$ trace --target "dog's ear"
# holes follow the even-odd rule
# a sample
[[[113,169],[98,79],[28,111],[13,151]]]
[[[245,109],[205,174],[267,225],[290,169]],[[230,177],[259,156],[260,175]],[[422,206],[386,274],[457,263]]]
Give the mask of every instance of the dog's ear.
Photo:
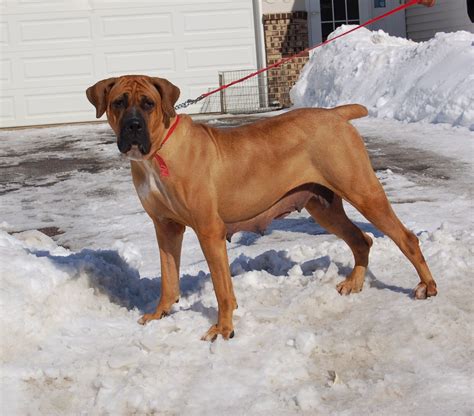
[[[96,118],[100,118],[104,113],[107,109],[108,95],[110,91],[116,82],[117,78],[109,78],[100,81],[95,84],[87,89],[86,94],[89,101],[95,106],[96,110]]]
[[[180,93],[180,89],[167,80],[162,78],[152,77],[151,79],[153,84],[161,95],[161,103],[163,115],[163,121],[167,129],[170,123],[170,118],[176,116],[174,106],[179,97]]]

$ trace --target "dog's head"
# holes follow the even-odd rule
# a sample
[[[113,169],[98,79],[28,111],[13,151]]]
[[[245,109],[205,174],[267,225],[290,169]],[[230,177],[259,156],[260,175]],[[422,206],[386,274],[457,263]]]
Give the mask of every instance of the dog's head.
[[[106,111],[108,121],[116,135],[118,147],[121,153],[125,154],[132,159],[141,160],[151,156],[159,148],[164,132],[170,125],[170,119],[176,115],[174,107],[180,93],[179,88],[163,78],[134,75],[128,75],[115,78],[111,78],[100,81],[87,89],[86,94],[89,101],[96,107],[96,117],[100,118]]]

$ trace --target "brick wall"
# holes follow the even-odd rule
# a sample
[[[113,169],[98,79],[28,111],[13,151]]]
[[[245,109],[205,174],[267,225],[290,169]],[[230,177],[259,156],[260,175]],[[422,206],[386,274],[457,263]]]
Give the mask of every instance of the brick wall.
[[[309,46],[307,15],[307,11],[296,11],[287,13],[279,13],[263,14],[263,20],[267,61],[268,66],[282,59],[300,52]],[[289,96],[289,91],[298,78],[300,71],[308,60],[308,53],[276,68],[268,71],[269,101],[270,105],[277,103],[283,107],[289,107],[291,104]]]

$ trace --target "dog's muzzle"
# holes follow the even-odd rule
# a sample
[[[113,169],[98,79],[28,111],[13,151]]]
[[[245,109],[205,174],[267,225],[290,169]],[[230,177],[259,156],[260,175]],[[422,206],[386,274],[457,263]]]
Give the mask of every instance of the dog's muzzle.
[[[132,153],[140,153],[141,155],[145,155],[149,153],[151,147],[151,143],[149,137],[148,129],[144,119],[138,112],[133,112],[135,113],[124,117],[122,120],[119,138],[117,143],[120,153],[126,154],[132,151]]]

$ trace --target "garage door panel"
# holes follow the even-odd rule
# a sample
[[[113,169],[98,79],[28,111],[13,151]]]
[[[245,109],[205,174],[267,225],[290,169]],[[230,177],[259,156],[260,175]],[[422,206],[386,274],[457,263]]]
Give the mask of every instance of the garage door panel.
[[[1,73],[0,80],[2,88],[16,90],[44,87],[69,86],[71,85],[88,83],[95,79],[95,68],[99,59],[103,59],[101,56],[91,52],[89,48],[73,50],[69,49],[59,49],[52,51],[41,50],[37,51],[20,52],[10,53],[11,59],[2,61],[0,68]],[[4,70],[8,65],[10,69],[11,76],[8,81],[3,75]]]
[[[164,35],[172,35],[172,13],[160,14],[146,14],[140,14],[132,15],[128,14],[109,16],[105,16],[101,18],[104,38],[106,40],[111,38],[115,39],[126,38],[124,39],[137,38],[161,37]]]
[[[13,96],[6,96],[0,98],[0,120],[4,123],[14,122],[16,117],[15,110],[15,100]]]
[[[60,6],[64,6],[65,2],[65,0],[19,0],[18,3],[20,7],[23,6],[31,7],[38,6],[44,6],[42,7],[52,6],[56,7]]]
[[[32,120],[45,117],[50,117],[54,116],[59,117],[63,117],[71,115],[75,116],[88,114],[90,110],[90,104],[84,99],[85,95],[84,91],[66,91],[68,92],[55,93],[49,92],[43,93],[29,94],[25,96],[26,110],[26,115],[28,119]]]
[[[114,53],[109,53],[105,54],[105,65],[107,73],[114,75],[131,74],[145,74],[168,73],[176,71],[175,58],[173,49],[155,51],[157,50],[141,51],[137,52],[135,49],[128,51],[122,51]]]
[[[71,18],[71,13],[62,12],[54,13],[24,14],[9,16],[8,25],[8,41],[1,44],[2,54],[19,51],[29,51],[52,50],[59,48],[93,47],[93,41],[94,31],[92,27],[92,17],[87,12],[76,13]]]
[[[42,82],[53,78],[56,82],[60,80],[75,80],[93,76],[92,67],[93,69],[93,58],[92,54],[82,54],[76,55],[71,54],[58,57],[54,55],[34,58],[28,58],[23,60],[25,82],[34,81]]]
[[[92,36],[91,23],[89,18],[73,18],[65,19],[61,17],[38,19],[20,22],[20,39],[23,44],[36,44],[40,43],[44,44],[70,42],[71,41],[92,41]]]
[[[8,11],[9,14],[27,14],[51,12],[63,10],[89,10],[90,8],[86,1],[78,0],[80,1],[60,0],[0,0],[0,4],[4,4],[4,10]]]
[[[10,41],[9,30],[8,23],[6,22],[0,22],[0,45],[3,46],[7,46]]]
[[[243,31],[249,30],[249,25],[252,21],[252,17],[248,10],[236,10],[231,12],[227,11],[203,12],[193,12],[184,14],[184,29],[186,34],[203,34],[212,33],[212,34],[232,31],[232,32],[245,30]]]
[[[55,8],[55,9],[67,7],[68,0],[19,0],[17,3],[17,7],[26,11],[26,10],[30,12],[33,11],[32,8],[42,9],[47,8]],[[81,3],[80,1],[76,3]]]
[[[189,48],[185,49],[186,61],[186,70],[204,69],[208,70],[210,69],[221,70],[234,68],[238,65],[246,68],[252,66],[254,61],[253,59],[254,51],[250,45],[234,45],[230,47],[210,48]]]
[[[12,61],[9,59],[4,59],[0,61],[0,82],[2,83],[2,87],[4,88],[8,88],[12,82]]]
[[[192,7],[197,5],[201,6],[205,4],[217,5],[222,4],[230,5],[233,3],[248,3],[248,0],[206,0],[205,2],[193,0],[135,0],[133,3],[133,9],[140,8],[150,7],[161,8],[159,7],[174,8],[183,6]],[[124,0],[88,0],[91,7],[98,10],[103,9],[124,8]]]
[[[48,124],[70,122],[72,118],[74,121],[89,120],[95,120],[94,114],[91,114],[91,107],[85,95],[85,89],[81,86],[67,88],[63,87],[32,88],[25,94],[21,96],[15,96],[14,99],[9,101],[9,107],[5,107],[1,106],[2,119],[2,123],[9,124],[14,120],[16,125],[20,125],[16,122],[20,116],[23,121],[22,125],[27,125]],[[14,114],[14,119],[8,118],[10,114]]]

